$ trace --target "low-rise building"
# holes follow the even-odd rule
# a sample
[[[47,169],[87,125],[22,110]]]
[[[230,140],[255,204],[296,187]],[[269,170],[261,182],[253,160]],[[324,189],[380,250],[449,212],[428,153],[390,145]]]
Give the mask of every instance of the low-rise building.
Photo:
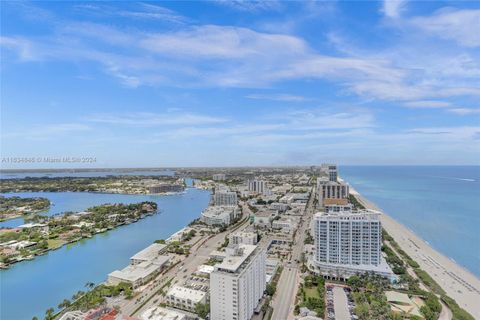
[[[257,243],[258,237],[257,233],[253,232],[234,232],[229,235],[229,244],[231,245],[244,244],[256,245]]]
[[[116,285],[122,282],[124,282],[132,285],[132,288],[135,289],[147,283],[166,267],[170,258],[169,256],[159,256],[155,258],[155,259],[134,264],[132,264],[121,270],[116,270],[110,273],[107,280],[108,284]]]
[[[272,229],[282,230],[282,232],[289,233],[296,229],[297,224],[294,220],[290,218],[285,218],[283,217],[279,219],[274,219],[272,222]]]
[[[196,304],[200,303],[205,304],[207,301],[207,293],[203,291],[193,289],[181,286],[175,285],[168,291],[165,298],[167,303],[173,307],[185,310],[194,312]]]
[[[208,225],[215,226],[226,226],[230,225],[237,215],[237,207],[227,206],[208,206],[201,214],[201,221]]]
[[[197,269],[196,273],[202,276],[208,276],[214,271],[214,267],[209,265],[201,265],[197,267]]]
[[[162,254],[166,252],[167,246],[163,244],[154,243],[149,246],[144,249],[143,249],[130,258],[130,260],[132,265],[141,263],[146,261],[150,261],[153,260]]]
[[[270,208],[279,212],[282,213],[286,212],[289,208],[289,207],[287,203],[275,202],[270,204]]]
[[[140,317],[141,320],[186,320],[188,319],[187,315],[179,311],[175,310],[173,310],[161,307],[152,307],[143,312]]]

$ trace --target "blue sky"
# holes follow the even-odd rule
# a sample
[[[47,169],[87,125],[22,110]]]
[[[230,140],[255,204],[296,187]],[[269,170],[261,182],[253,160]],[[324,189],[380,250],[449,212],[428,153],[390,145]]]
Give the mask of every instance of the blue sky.
[[[2,168],[193,166],[290,165],[316,164],[327,161],[343,164],[477,164],[480,157],[480,5],[474,1],[395,1],[251,2],[242,1],[176,2],[1,2],[1,144]],[[5,163],[11,157],[96,157],[95,164]]]

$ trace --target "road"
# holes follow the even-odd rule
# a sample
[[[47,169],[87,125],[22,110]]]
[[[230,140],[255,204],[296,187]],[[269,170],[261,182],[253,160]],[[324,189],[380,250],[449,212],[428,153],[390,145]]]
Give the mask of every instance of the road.
[[[248,224],[248,219],[246,221],[228,230],[196,243],[190,250],[191,254],[182,261],[179,265],[164,273],[159,275],[155,280],[151,281],[147,287],[137,296],[133,299],[121,306],[122,313],[128,315],[137,315],[150,307],[151,307],[159,303],[153,303],[157,299],[162,299],[162,296],[154,297],[155,293],[171,278],[176,279],[172,282],[182,282],[195,272],[198,266],[205,263],[209,258],[211,251],[215,250],[223,243],[226,236],[234,231],[245,228]],[[144,301],[148,301],[139,311],[135,312],[135,311]],[[248,216],[249,210],[244,208],[244,212],[243,217]]]
[[[285,267],[280,277],[278,284],[277,290],[277,294],[274,300],[275,302],[273,307],[274,311],[273,312],[272,319],[287,319],[289,314],[293,312],[294,305],[293,301],[296,290],[294,290],[297,282],[297,275],[298,271],[297,267],[290,267],[292,268]]]
[[[277,289],[277,293],[274,297],[272,303],[273,310],[272,320],[283,319],[292,319],[295,300],[299,285],[300,279],[299,269],[301,265],[301,260],[304,246],[305,232],[309,226],[314,210],[315,186],[312,189],[312,194],[308,203],[307,204],[305,211],[296,233],[292,250],[291,258],[284,263],[284,268],[279,280]]]

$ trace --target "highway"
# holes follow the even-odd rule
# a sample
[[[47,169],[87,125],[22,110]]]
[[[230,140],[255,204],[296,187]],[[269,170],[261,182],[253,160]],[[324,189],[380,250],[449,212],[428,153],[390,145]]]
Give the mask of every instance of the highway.
[[[277,288],[277,292],[273,299],[272,304],[273,310],[272,320],[289,319],[293,319],[293,312],[295,300],[299,284],[300,276],[299,269],[301,265],[301,259],[304,247],[305,231],[309,226],[314,210],[315,186],[312,189],[312,194],[305,210],[305,214],[304,214],[297,230],[292,248],[291,258],[284,263],[284,268],[279,280]]]

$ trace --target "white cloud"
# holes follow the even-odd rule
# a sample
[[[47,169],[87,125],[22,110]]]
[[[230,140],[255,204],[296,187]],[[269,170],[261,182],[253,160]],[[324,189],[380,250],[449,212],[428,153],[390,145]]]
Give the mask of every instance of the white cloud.
[[[119,125],[136,126],[141,127],[166,125],[170,126],[187,125],[196,125],[215,124],[227,122],[228,120],[224,118],[216,117],[205,115],[191,113],[173,112],[158,113],[142,112],[135,112],[137,113],[117,114],[96,114],[86,117],[86,121]]]
[[[255,12],[261,11],[280,10],[281,6],[280,2],[275,0],[216,0],[216,3],[236,10],[242,11]]]
[[[250,94],[246,96],[245,97],[249,99],[260,100],[271,100],[275,101],[294,102],[303,102],[311,100],[312,99],[302,96],[298,95],[284,94]]]
[[[75,133],[91,131],[93,129],[89,126],[84,124],[76,123],[60,123],[58,124],[38,125],[31,127],[25,128],[20,131],[8,132],[2,133],[2,138],[21,138],[33,140],[47,140],[52,138],[63,137]]]
[[[448,109],[447,111],[455,114],[462,115],[480,114],[480,109],[468,108],[451,108],[453,109]]]
[[[430,16],[412,18],[411,22],[412,24],[425,31],[438,37],[455,41],[464,46],[469,47],[479,47],[480,45],[480,23],[480,9],[464,9],[444,8],[439,10]]]
[[[450,107],[451,103],[444,101],[426,100],[422,100],[424,101],[414,101],[408,102],[404,104],[406,107],[413,108],[443,108]]]
[[[421,100],[460,96],[479,96],[478,79],[480,69],[474,56],[467,54],[457,55],[455,60],[450,56],[439,58],[425,57],[414,49],[421,46],[411,44],[382,51],[357,50],[351,46],[342,49],[343,56],[326,55],[313,49],[304,39],[296,36],[274,33],[259,32],[248,28],[216,25],[199,25],[191,27],[180,26],[173,31],[157,32],[147,32],[130,28],[124,29],[103,24],[64,22],[56,31],[55,36],[44,38],[6,38],[1,45],[13,50],[26,59],[52,59],[74,61],[94,61],[100,64],[105,72],[118,79],[126,86],[135,88],[142,85],[155,86],[265,88],[284,81],[321,79],[339,85],[341,94],[350,93],[371,99],[398,101]],[[279,101],[301,101],[301,98],[286,95],[270,97]],[[336,39],[333,44],[345,43],[335,34]],[[150,8],[147,10],[163,12],[164,8]],[[253,94],[250,98],[269,98]],[[415,52],[404,57],[404,52]]]
[[[384,0],[383,2],[383,6],[382,11],[387,17],[392,18],[398,18],[403,10],[405,6],[407,1],[405,0]]]

